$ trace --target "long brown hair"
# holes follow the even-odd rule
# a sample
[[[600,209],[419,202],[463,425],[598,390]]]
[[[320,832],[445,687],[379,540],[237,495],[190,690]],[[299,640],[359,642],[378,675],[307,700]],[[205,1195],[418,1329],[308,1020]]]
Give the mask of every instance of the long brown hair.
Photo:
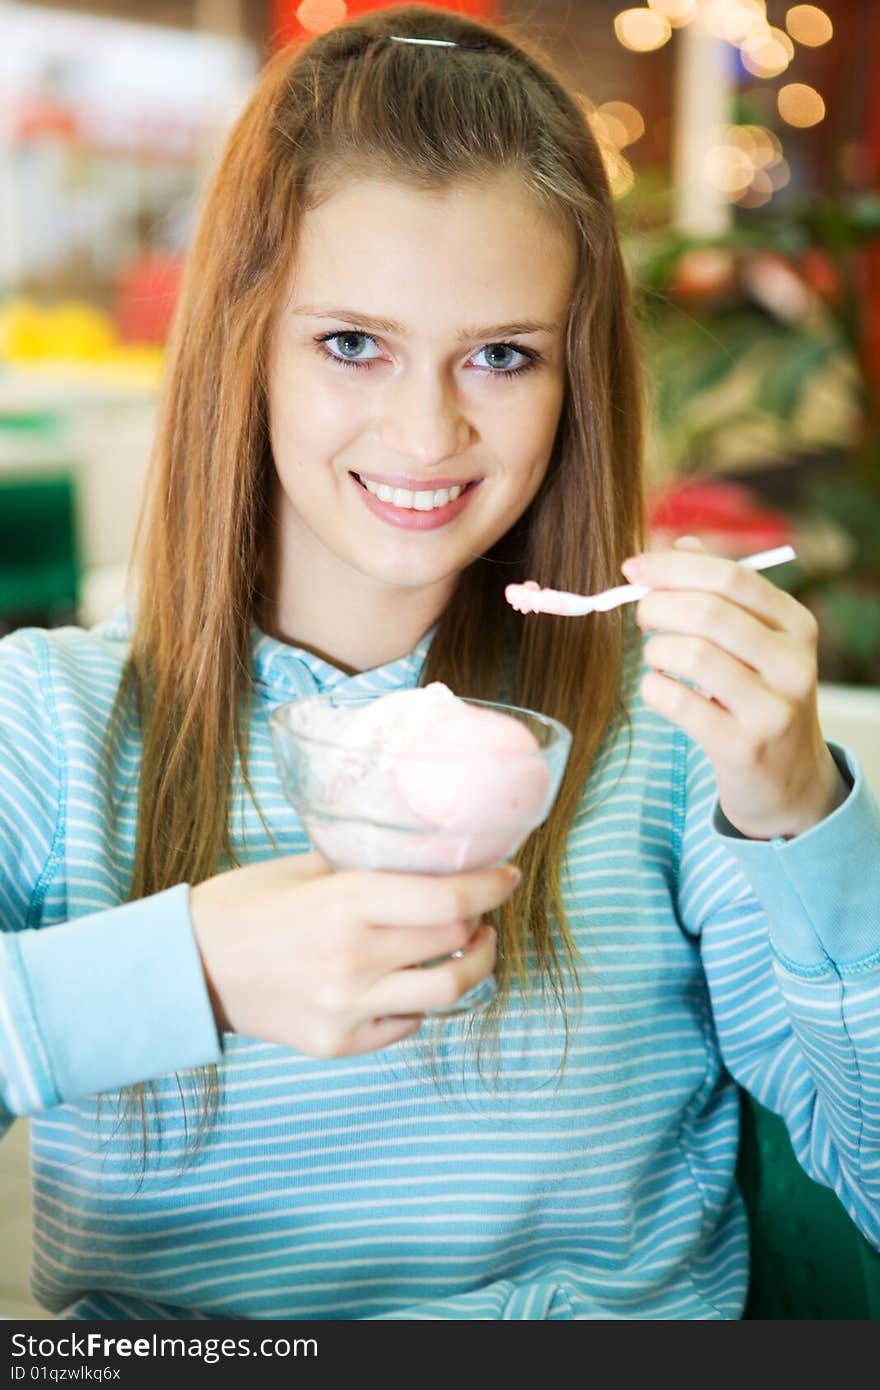
[[[261,564],[270,529],[272,462],[267,425],[267,359],[273,325],[288,279],[302,214],[344,178],[367,173],[430,191],[512,170],[555,223],[569,227],[578,247],[578,279],[567,328],[567,384],[562,414],[545,480],[525,514],[491,550],[463,571],[435,632],[421,680],[442,680],[460,695],[495,699],[507,671],[509,700],[560,718],[574,733],[567,771],[552,812],[518,855],[524,878],[514,898],[491,915],[499,933],[498,1002],[480,1023],[482,1037],[492,1032],[512,989],[530,989],[525,960],[531,947],[539,964],[535,984],[565,1010],[565,980],[578,982],[576,956],[562,901],[561,878],[569,830],[606,739],[625,719],[626,624],[620,609],[578,623],[548,616],[515,619],[502,594],[506,583],[534,576],[545,584],[586,592],[620,582],[619,563],[644,542],[641,472],[643,395],[630,299],[606,174],[582,104],[536,41],[509,24],[488,24],[427,5],[403,5],[354,19],[268,61],[209,182],[172,329],[156,439],[132,559],[137,592],[131,647],[114,713],[133,700],[143,739],[135,858],[129,896],[135,900],[181,882],[195,884],[237,861],[228,826],[235,757],[259,813],[248,773],[250,625],[262,613]],[[194,1153],[218,1106],[217,1068],[188,1072],[184,1084],[202,1102]],[[123,1089],[119,1120],[141,1114],[141,1155],[146,1166],[148,1084]],[[462,46],[441,48],[388,41],[389,34],[451,40]]]

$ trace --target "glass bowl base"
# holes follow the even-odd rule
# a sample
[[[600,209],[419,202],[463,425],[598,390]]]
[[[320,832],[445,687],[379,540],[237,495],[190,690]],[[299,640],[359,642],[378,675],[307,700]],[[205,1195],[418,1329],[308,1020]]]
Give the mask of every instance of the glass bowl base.
[[[486,1007],[492,1002],[497,992],[496,982],[493,975],[489,975],[481,981],[453,1004],[447,1007],[425,1010],[424,1014],[425,1018],[452,1016],[477,1011]]]

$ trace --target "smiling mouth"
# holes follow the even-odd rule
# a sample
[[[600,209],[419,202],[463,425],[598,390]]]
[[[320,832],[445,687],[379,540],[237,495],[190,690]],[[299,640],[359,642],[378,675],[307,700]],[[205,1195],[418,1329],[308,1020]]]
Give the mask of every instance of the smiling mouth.
[[[456,484],[452,487],[434,488],[424,487],[412,489],[377,483],[372,480],[365,481],[360,475],[352,470],[351,475],[361,487],[382,502],[407,510],[426,512],[441,509],[462,496],[483,480],[479,478]],[[416,497],[421,499],[417,504]]]

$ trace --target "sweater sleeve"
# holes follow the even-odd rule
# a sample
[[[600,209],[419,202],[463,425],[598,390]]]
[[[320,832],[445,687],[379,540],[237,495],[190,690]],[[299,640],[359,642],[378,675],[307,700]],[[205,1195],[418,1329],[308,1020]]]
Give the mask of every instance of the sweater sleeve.
[[[880,878],[880,810],[855,757],[830,741],[828,747],[851,786],[846,800],[822,822],[792,840],[751,841],[738,834],[720,810],[712,767],[700,748],[688,740],[685,799],[681,827],[678,891],[679,911],[684,928],[699,937],[715,1026],[724,1060],[733,1077],[761,1103],[784,1118],[799,1162],[813,1179],[833,1189],[865,1236],[880,1247]]]
[[[32,1113],[77,1098],[218,1060],[220,1043],[190,922],[188,885],[181,885],[145,899],[54,926],[41,925],[42,906],[48,886],[63,869],[66,802],[66,772],[54,714],[47,644],[36,630],[22,630],[0,641],[0,1133],[16,1115]]]

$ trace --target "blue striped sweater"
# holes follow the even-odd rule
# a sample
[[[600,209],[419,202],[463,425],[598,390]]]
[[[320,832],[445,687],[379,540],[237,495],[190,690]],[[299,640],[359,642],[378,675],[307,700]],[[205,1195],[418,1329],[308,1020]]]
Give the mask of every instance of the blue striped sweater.
[[[514,998],[502,1028],[500,1074],[478,1077],[457,1022],[440,1039],[438,1081],[420,1038],[370,1055],[327,1062],[246,1036],[216,1032],[189,920],[187,884],[127,905],[134,844],[139,748],[136,728],[124,729],[109,790],[98,772],[106,725],[128,644],[124,612],[92,629],[18,630],[0,643],[0,1128],[31,1115],[35,1215],[32,1293],[46,1309],[65,1319],[243,1318],[396,1319],[739,1318],[747,1285],[747,1222],[735,1184],[739,1083],[786,1120],[798,1158],[812,1177],[834,1189],[868,1238],[880,1242],[880,811],[852,755],[828,745],[852,786],[846,801],[822,823],[793,841],[748,842],[725,821],[703,751],[634,697],[631,751],[623,734],[605,749],[569,838],[564,903],[584,964],[567,1065],[559,1076],[562,1022],[553,1009]],[[353,677],[254,628],[251,773],[276,850],[236,775],[232,835],[244,863],[308,848],[276,777],[266,718],[278,702],[332,687],[375,693],[416,685],[432,632],[407,656]],[[143,1182],[111,1100],[98,1108],[96,1094],[155,1077],[160,1124],[150,1120],[154,1155]],[[188,1069],[217,1063],[222,1094],[218,1122],[193,1163],[181,1164],[196,1118]]]

